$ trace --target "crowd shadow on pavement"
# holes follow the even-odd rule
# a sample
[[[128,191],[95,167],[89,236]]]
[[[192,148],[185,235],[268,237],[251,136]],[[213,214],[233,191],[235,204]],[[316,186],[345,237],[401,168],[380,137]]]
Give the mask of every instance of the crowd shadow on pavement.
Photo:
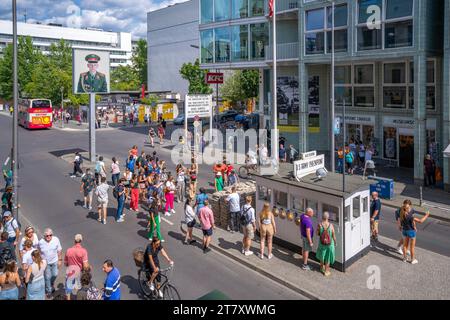
[[[139,236],[147,240],[149,240],[148,235],[149,231],[146,229],[140,229],[142,230],[138,230],[137,233]]]
[[[184,243],[185,237],[186,236],[182,233],[175,232],[173,231],[169,231],[167,235],[178,241],[182,243],[181,244],[185,245]],[[193,246],[199,249],[202,249],[202,243],[196,240],[193,244],[190,244],[190,246]]]
[[[74,207],[81,207],[85,204],[84,203],[83,201],[78,199],[78,201],[77,199],[74,203]]]
[[[95,220],[99,219],[98,218],[98,211],[96,207],[93,207],[93,209],[89,211],[86,217],[87,218]],[[107,217],[111,217],[115,218],[116,216],[117,209],[115,208],[107,208]]]
[[[144,300],[148,300],[148,299],[142,292],[139,285],[138,279],[134,277],[129,275],[126,275],[121,277],[121,283],[122,283],[128,288],[130,296],[131,295],[136,295],[139,299]]]
[[[393,248],[389,246],[378,241],[379,242],[373,242],[372,240],[371,244],[372,243],[371,251],[386,256],[386,257],[402,261],[403,260],[403,256],[402,256]]]

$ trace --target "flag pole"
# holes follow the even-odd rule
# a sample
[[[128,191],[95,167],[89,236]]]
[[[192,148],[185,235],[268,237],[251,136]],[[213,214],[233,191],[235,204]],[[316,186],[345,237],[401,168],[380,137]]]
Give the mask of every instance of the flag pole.
[[[279,146],[278,139],[279,141],[278,132],[278,122],[277,115],[278,117],[277,100],[277,46],[276,23],[276,0],[272,0],[273,5],[272,7],[273,29],[273,47],[272,45],[273,51],[273,99],[272,122],[273,126],[272,129],[272,149],[275,153],[271,156],[279,162]]]

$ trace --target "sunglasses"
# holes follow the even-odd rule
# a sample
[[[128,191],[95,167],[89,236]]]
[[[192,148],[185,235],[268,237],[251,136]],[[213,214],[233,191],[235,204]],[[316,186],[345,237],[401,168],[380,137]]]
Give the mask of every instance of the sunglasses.
[[[45,237],[52,237],[52,234],[48,235],[45,235]]]

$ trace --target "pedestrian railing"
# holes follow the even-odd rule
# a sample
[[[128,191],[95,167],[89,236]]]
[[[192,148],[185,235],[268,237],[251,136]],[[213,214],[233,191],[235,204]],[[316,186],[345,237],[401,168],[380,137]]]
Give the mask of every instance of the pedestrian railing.
[[[277,44],[277,61],[280,60],[294,60],[299,58],[299,45],[298,41],[293,43],[285,43]],[[274,46],[270,45],[265,47],[266,60],[273,60],[273,47]]]

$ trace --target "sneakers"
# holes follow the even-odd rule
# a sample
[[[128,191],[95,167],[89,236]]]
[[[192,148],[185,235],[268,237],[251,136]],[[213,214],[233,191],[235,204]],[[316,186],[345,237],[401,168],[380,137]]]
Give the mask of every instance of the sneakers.
[[[103,220],[103,224],[106,225],[106,220]]]
[[[241,254],[245,254],[245,252],[246,252],[243,248],[241,252],[243,253]]]
[[[163,214],[166,216],[170,217],[172,215],[167,211]]]
[[[310,266],[306,264],[307,265],[303,264],[302,266],[302,270],[308,271],[312,271],[311,270]]]
[[[151,284],[150,282],[149,289],[152,291],[156,290],[155,289],[153,281]]]
[[[171,211],[172,214],[175,214],[176,212],[173,208]]]
[[[273,258],[273,254],[269,254],[268,257],[269,260]]]
[[[88,210],[92,210],[92,206],[90,206],[89,205]]]
[[[87,205],[83,205],[82,208],[87,209],[88,209]]]
[[[158,290],[158,295],[160,299],[163,299],[164,296],[163,295],[162,290]]]
[[[403,251],[401,247],[398,247],[397,252],[401,255],[403,255]]]
[[[76,178],[76,175],[72,175],[69,177],[73,178]]]
[[[262,259],[264,259],[264,255],[260,253],[259,254],[260,259],[264,260]]]
[[[166,241],[163,239],[161,239],[160,242],[163,243]]]
[[[403,258],[403,262],[406,263],[407,261],[407,259]]]
[[[116,221],[117,223],[124,222],[124,220],[122,216],[121,218]]]
[[[254,254],[253,252],[249,250],[250,251],[245,251],[244,255],[245,253],[245,256],[250,256]]]
[[[418,264],[418,260],[417,259],[413,259],[415,260],[411,261],[412,266],[413,265]]]

